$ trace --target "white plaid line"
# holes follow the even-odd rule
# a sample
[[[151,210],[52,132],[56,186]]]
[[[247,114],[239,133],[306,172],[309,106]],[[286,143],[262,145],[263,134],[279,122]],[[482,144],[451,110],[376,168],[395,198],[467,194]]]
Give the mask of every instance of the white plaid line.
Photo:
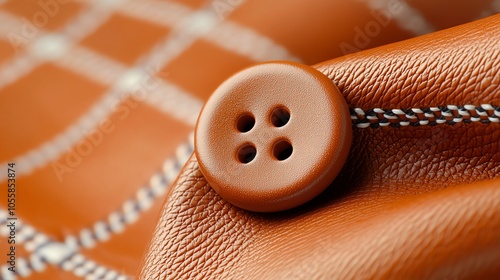
[[[225,21],[212,31],[208,33],[204,36],[204,39],[222,48],[239,54],[255,61],[276,60],[287,60],[301,62],[300,58],[293,55],[284,47],[280,45],[271,39],[251,29],[238,24],[227,21]]]
[[[182,18],[179,24],[174,27],[173,34],[153,48],[151,53],[140,59],[135,68],[127,69],[125,65],[107,58],[83,47],[75,47],[71,50],[63,54],[58,52],[60,57],[54,58],[54,63],[71,71],[75,72],[101,84],[113,87],[92,109],[62,133],[45,143],[23,155],[18,156],[12,160],[18,164],[18,175],[28,174],[45,165],[52,160],[56,159],[85,137],[85,132],[91,131],[96,125],[111,113],[111,105],[127,95],[133,90],[138,87],[146,74],[144,70],[149,65],[157,65],[159,69],[174,59],[189,47],[202,33],[187,23],[192,22],[199,23],[215,22],[215,16],[205,12],[194,12]],[[163,80],[145,95],[145,102],[162,112],[166,113],[190,125],[194,125],[198,114],[202,106],[202,102],[173,84]],[[0,180],[4,179],[6,175],[0,172]]]
[[[127,225],[135,222],[139,214],[147,210],[152,204],[153,200],[163,195],[167,188],[176,178],[180,170],[193,152],[193,135],[190,135],[190,141],[179,146],[176,153],[176,158],[167,160],[164,165],[163,172],[154,175],[151,179],[148,187],[141,188],[137,193],[136,198],[129,199],[122,205],[121,209],[110,214],[106,222],[99,221],[90,229],[85,228],[81,230],[78,237],[68,236],[67,243],[72,244],[71,248],[80,246],[91,247],[95,246],[98,241],[104,241],[110,238],[113,233],[118,233],[124,230]],[[144,59],[140,59],[143,66],[153,62],[160,63],[163,65],[168,63],[187,48],[196,37],[202,34],[198,31],[184,32],[186,27],[185,23],[174,29],[174,37],[154,48],[151,54]],[[201,101],[198,105],[180,100],[180,96],[188,97],[188,94],[180,95],[174,98],[163,93],[168,93],[177,92],[179,88],[164,81],[162,81],[157,88],[147,95],[146,102],[150,104],[155,104],[160,110],[168,112],[172,115],[172,108],[176,108],[175,112],[179,112],[179,105],[184,104],[184,107],[196,110],[196,113],[190,112],[183,115],[177,115],[188,121],[194,125],[197,114],[201,107]],[[206,22],[206,12],[198,12],[188,16],[191,21]],[[123,90],[132,88],[132,85],[122,86]],[[189,34],[192,38],[188,36],[186,40],[185,34]],[[95,73],[93,70],[85,73]]]
[[[118,91],[131,91],[145,72],[138,67],[126,71],[125,66],[104,57],[84,48],[76,48],[57,63],[65,68],[83,75],[93,80],[116,89],[114,93],[108,95],[112,97],[123,97],[126,93]],[[214,26],[215,19],[213,14],[202,11],[189,14],[181,12],[185,17],[175,17],[181,22],[174,26],[173,34],[164,42],[157,45],[149,55],[138,60],[144,69],[149,64],[164,66],[174,59],[184,51],[201,35],[208,30]],[[191,125],[195,124],[197,116],[202,106],[202,102],[178,87],[165,81],[161,81],[155,88],[146,95],[145,102],[163,112]],[[87,126],[79,125],[77,130],[74,125],[59,137],[59,139],[73,139],[70,144],[66,141],[65,147],[59,150],[60,154],[67,149],[67,145],[74,145],[77,141],[77,135],[83,135],[77,131],[90,131],[90,124],[95,125],[99,121],[97,117],[90,119],[87,114],[81,118],[80,124],[88,124]],[[90,116],[99,116],[103,118],[109,110],[103,105],[109,105],[110,101],[107,93],[104,100],[109,104],[95,105],[95,111],[101,114],[91,113]],[[130,10],[131,6],[135,11],[145,11],[141,8],[142,2],[133,2],[124,10]],[[189,11],[181,5],[175,5],[167,2],[167,7],[176,7],[176,10]],[[205,29],[194,28],[192,22],[204,25]],[[38,158],[36,154],[32,152],[32,158]],[[162,10],[155,6],[155,10]],[[172,16],[177,13],[168,13]],[[146,12],[151,10],[145,9]]]
[[[390,14],[391,18],[394,18],[400,28],[407,30],[411,32],[416,35],[421,35],[433,32],[435,31],[435,27],[421,14],[421,12],[414,8],[405,1],[401,0],[357,0],[366,3],[371,9],[378,10],[385,10],[389,12],[389,7],[396,7],[398,4],[397,9],[394,9],[395,12]]]
[[[90,1],[86,0],[87,1],[79,1],[81,4],[86,5],[85,11],[79,14],[70,22],[62,28],[61,33],[66,34],[72,41],[76,42],[81,40],[88,35],[94,32],[106,22],[108,21],[110,17],[114,14],[121,4],[125,3],[132,0],[94,0]]]
[[[500,13],[500,0],[494,0],[492,4],[492,10],[496,13]]]
[[[157,46],[162,51],[157,51],[155,56],[151,57],[151,61],[161,65],[167,65],[184,52],[205,33],[209,32],[211,30],[218,24],[215,15],[205,10],[199,10],[201,11],[194,12],[183,18],[179,23],[172,27],[171,35],[167,37],[165,41]]]
[[[64,27],[56,33],[48,35],[42,28],[36,28],[30,38],[24,38],[28,40],[27,50],[22,51],[9,61],[0,66],[0,89],[16,81],[30,72],[45,61],[55,59],[64,54],[69,48],[82,38],[93,32],[107,20],[113,12],[112,6],[102,7],[101,1],[91,1],[95,6],[86,7],[84,11],[79,14],[70,22]],[[22,26],[26,24],[23,19],[10,14],[4,10],[0,10],[0,17],[2,36],[7,37],[12,32],[19,34]],[[61,45],[67,47],[61,49]],[[6,35],[3,31],[7,31]]]
[[[491,3],[490,7],[486,9],[480,13],[477,19],[480,19],[486,17],[491,16],[495,14],[500,13],[500,0],[493,0]]]
[[[83,49],[78,48],[66,55],[71,59],[62,59],[60,65],[96,81],[108,85],[112,82],[112,89],[103,95],[100,101],[94,104],[89,111],[82,116],[64,131],[45,143],[25,154],[15,157],[12,161],[17,163],[18,175],[28,174],[39,168],[44,166],[49,162],[58,158],[88,136],[98,125],[102,121],[106,119],[113,111],[114,106],[131,93],[129,90],[137,86],[137,82],[144,78],[144,73],[140,71],[136,74],[132,71],[126,72],[124,66],[87,51]],[[146,94],[145,102],[160,110],[190,125],[195,125],[196,117],[202,106],[202,102],[168,82],[159,80],[158,85]],[[84,64],[79,64],[80,60],[73,54],[83,54]],[[6,179],[6,174],[0,173],[0,180]],[[73,67],[75,62],[82,67]]]
[[[9,265],[2,265],[0,268],[1,279],[15,279],[19,276],[24,278],[29,276],[33,273],[44,271],[48,265],[58,266],[73,273],[77,276],[85,277],[104,276],[114,276],[110,279],[130,279],[113,270],[104,267],[84,258],[82,255],[78,254],[77,248],[72,247],[67,244],[54,241],[31,226],[26,224],[19,218],[16,219],[16,245],[24,244],[25,250],[31,253],[28,258],[19,258],[17,261],[16,273],[13,273],[7,269]],[[8,218],[8,212],[0,208],[0,229],[7,228]],[[10,231],[1,230],[0,235],[7,237],[10,235]],[[83,260],[81,263],[75,263],[75,259]],[[89,278],[93,280],[99,278]]]
[[[174,35],[176,28],[185,31],[176,35],[180,37],[185,36],[186,45],[191,42],[201,37],[222,48],[239,54],[255,61],[260,61],[272,59],[278,59],[300,61],[300,59],[290,54],[288,50],[271,39],[249,28],[244,27],[238,24],[227,21],[222,21],[211,7],[206,7],[205,9],[194,13],[178,24],[178,27],[174,27]],[[168,20],[163,19],[161,15],[168,12],[170,6],[158,1],[152,2],[133,2],[121,9],[120,12],[136,18],[163,26],[172,27],[172,22]],[[171,6],[176,10],[180,10],[181,14],[186,15],[187,11],[186,8],[181,9],[176,5]],[[188,25],[186,35],[186,27],[183,25]]]
[[[41,63],[38,61],[27,51],[19,50],[20,54],[11,58],[0,66],[0,89],[16,81],[30,72]],[[21,19],[2,10],[0,10],[0,32],[2,35],[3,39],[10,41],[8,37],[12,36],[13,32],[20,30],[23,23]],[[42,35],[38,32],[33,35],[31,40],[35,40]]]
[[[140,214],[145,212],[150,209],[154,201],[164,195],[168,188],[176,179],[179,173],[193,152],[194,152],[193,136],[191,133],[189,140],[179,145],[174,156],[166,160],[161,171],[152,176],[148,184],[139,189],[135,196],[125,201],[121,207],[109,215],[106,220],[96,222],[92,227],[82,229],[77,236],[68,236],[65,242],[70,248],[77,249],[80,247],[89,248],[93,248],[100,242],[107,241],[114,234],[118,234],[124,231],[127,226],[136,222]]]
[[[194,127],[196,123],[198,115],[203,105],[202,101],[194,100],[189,94],[179,87],[174,84],[162,81],[160,81],[156,89],[148,93],[144,101],[146,103],[162,112],[172,116],[179,120]]]
[[[18,175],[28,174],[36,169],[44,166],[49,162],[55,159],[86,137],[86,132],[94,130],[97,124],[111,114],[113,105],[136,89],[147,74],[146,70],[148,64],[162,66],[160,63],[168,63],[184,50],[190,43],[186,44],[183,40],[172,40],[163,42],[154,47],[151,53],[140,59],[137,67],[129,69],[124,65],[83,47],[64,48],[66,52],[56,51],[53,63],[86,77],[91,80],[107,86],[111,86],[111,90],[104,94],[103,98],[96,104],[74,124],[52,139],[23,155],[18,156],[12,160],[18,164]],[[180,88],[165,81],[160,81],[146,97],[145,102],[161,111],[170,115],[190,125],[194,125],[198,113],[202,106],[202,102]],[[58,45],[69,44],[64,42],[58,42],[57,38],[45,36],[44,38],[50,38],[46,44],[42,44],[38,49],[61,49]],[[5,179],[6,174],[0,172],[0,180]],[[49,47],[54,41],[57,47]],[[37,56],[52,56],[46,53]],[[34,44],[35,48],[41,44]]]
[[[9,35],[10,32],[20,33],[23,21],[16,16],[6,12],[0,9],[0,22],[3,24],[0,24],[0,39],[8,41],[10,36]]]
[[[52,63],[71,71],[99,84],[107,86],[113,86],[127,70],[127,66],[117,62],[106,56],[100,54],[84,47],[75,47],[63,57]]]
[[[10,162],[15,162],[18,169],[18,175],[24,175],[29,174],[35,170],[44,166],[49,162],[59,158],[61,155],[69,150],[79,142],[90,134],[104,118],[110,114],[112,109],[112,105],[115,101],[120,99],[120,92],[114,91],[103,97],[100,102],[94,105],[87,114],[79,118],[79,120],[70,126],[63,132],[36,148],[31,150],[25,154],[16,157]],[[0,181],[6,179],[6,174],[2,173],[0,175]],[[6,162],[1,164],[6,164]]]
[[[164,175],[154,175],[150,183],[153,196],[147,194],[147,189],[140,189],[137,195],[137,204],[134,204],[134,200],[126,201],[123,206],[123,215],[120,219],[120,212],[114,212],[109,217],[109,227],[112,232],[118,232],[124,229],[125,224],[120,224],[125,221],[126,224],[133,223],[137,217],[139,211],[149,208],[153,198],[163,194],[167,186],[171,184],[176,177],[178,172],[191,153],[192,153],[192,144],[185,147],[191,147],[191,148],[182,148],[178,149],[178,156],[179,160],[184,162],[176,164],[170,160],[165,163],[164,170]],[[95,245],[95,241],[91,239],[94,237],[88,229],[83,229],[80,234],[80,243],[84,246],[91,246]],[[106,223],[98,222],[95,227],[95,234],[98,239],[104,239],[109,238],[110,232],[106,232]],[[164,57],[166,61],[173,59],[174,55]],[[179,45],[177,44],[170,44],[168,43],[165,45],[169,47]],[[154,101],[158,101],[158,92],[155,97]],[[148,102],[157,104],[160,102]],[[203,17],[197,16],[198,19]],[[70,236],[68,240],[72,240]],[[185,45],[191,45],[189,43]]]
[[[183,19],[190,15],[193,11],[189,7],[175,2],[163,1],[132,1],[118,8],[117,12],[133,18],[137,18],[141,20],[162,26],[166,26],[168,27],[176,25]]]
[[[114,96],[120,98],[118,100],[134,93],[134,91],[142,89],[146,92],[144,101],[150,105],[165,113],[176,118],[181,121],[191,125],[195,125],[195,119],[199,112],[202,106],[202,101],[198,99],[191,94],[165,80],[155,77],[157,74],[153,72],[162,67],[157,60],[151,58],[158,58],[158,53],[164,53],[162,48],[153,48],[153,52],[141,59],[135,67],[129,68],[120,63],[98,54],[82,47],[77,47],[61,60],[54,62],[59,66],[84,76],[89,79],[111,88],[111,90],[103,96]],[[111,114],[110,106],[111,102],[106,104],[96,104],[95,106],[100,108]],[[148,77],[155,80],[153,85],[146,85],[142,84]],[[157,66],[155,70],[149,66],[148,62],[154,62]],[[81,119],[87,119],[96,115],[85,114]],[[100,117],[105,118],[107,114],[100,113]],[[94,122],[101,121],[96,118]]]
[[[33,70],[37,66],[41,64],[41,63],[28,54],[23,56],[17,56],[4,63],[0,68],[0,89],[5,87],[15,82]]]
[[[155,73],[147,73],[149,66],[145,66],[143,70],[139,67],[127,69],[126,66],[94,52],[88,49],[80,48],[73,49],[70,53],[60,60],[55,62],[58,65],[83,76],[98,83],[113,88],[93,107],[100,108],[93,111],[100,111],[99,115],[101,119],[97,119],[97,115],[92,112],[87,113],[80,119],[89,120],[93,116],[95,120],[87,121],[81,121],[81,123],[93,123],[94,126],[101,120],[105,118],[111,113],[112,101],[122,100],[131,94],[134,89],[141,86],[141,81]],[[202,105],[202,101],[194,97],[189,93],[177,86],[159,78],[157,78],[155,83],[147,92],[144,101],[151,106],[189,125],[194,126],[196,121],[196,117],[201,109]],[[163,53],[163,49],[155,48],[149,57],[157,57],[157,53]],[[91,127],[85,127],[79,126],[81,131],[89,131]],[[148,61],[156,61],[149,58]],[[73,131],[69,129],[66,131]]]
[[[154,175],[147,186],[140,188],[135,197],[126,201],[120,209],[110,214],[106,221],[98,221],[91,229],[83,228],[78,236],[68,235],[64,243],[54,241],[32,227],[23,223],[21,219],[17,219],[16,237],[19,245],[25,243],[25,249],[31,253],[29,260],[23,259],[18,260],[18,276],[27,277],[33,272],[40,272],[45,270],[47,264],[58,266],[64,270],[73,272],[77,276],[84,277],[88,279],[128,279],[130,278],[117,272],[106,268],[78,254],[79,248],[92,248],[99,242],[107,241],[112,234],[121,233],[127,225],[134,223],[140,214],[150,209],[154,200],[162,196],[176,179],[178,174],[193,152],[193,135],[191,134],[188,141],[179,146],[174,157],[169,159],[164,163],[162,171]],[[0,208],[0,229],[6,229],[8,212]],[[7,265],[3,265],[0,272],[4,279],[15,279],[12,273],[7,270]],[[0,234],[6,237],[10,234],[8,230],[1,230]]]
[[[91,131],[92,127],[111,113],[110,105],[118,98],[123,98],[138,86],[145,74],[144,69],[151,65],[157,65],[161,68],[183,52],[200,36],[214,26],[215,15],[203,11],[192,13],[183,18],[179,24],[175,26],[171,36],[153,48],[151,53],[140,59],[137,67],[126,70],[126,66],[102,56],[82,47],[75,48],[55,63],[69,70],[83,75],[90,79],[111,87],[111,91],[105,94],[101,102],[97,103],[90,112],[81,117],[78,122],[59,135],[53,140],[45,143],[39,148],[31,151],[14,159],[14,162],[19,162],[18,171],[20,175],[32,172],[34,169],[44,166],[50,161],[58,157],[77,143],[85,136],[82,132]],[[197,116],[202,106],[202,102],[178,87],[162,79],[146,96],[144,101],[157,109],[191,125],[195,124]],[[190,23],[205,24],[205,29],[194,28]],[[208,29],[207,24],[208,22],[212,23]],[[6,174],[0,174],[1,179]]]
[[[185,161],[181,163],[170,160],[165,163],[165,168],[164,175],[154,175],[151,181],[151,189],[145,188],[141,188],[137,194],[137,199],[129,200],[124,203],[122,210],[114,212],[108,218],[109,223],[97,222],[93,230],[83,229],[80,233],[78,238],[68,236],[68,248],[76,249],[80,246],[89,247],[94,246],[97,241],[102,241],[108,239],[113,233],[117,233],[123,230],[126,225],[135,222],[139,213],[149,209],[154,199],[162,195],[166,189],[175,179],[179,170],[192,152],[192,143],[185,149],[181,148],[178,152],[178,159]],[[49,154],[48,158],[53,158],[58,151],[53,151],[59,147],[63,149],[73,146],[70,142],[74,142],[79,138],[78,133],[78,129],[72,127],[67,130],[66,137],[60,137],[63,141],[56,144],[52,142],[42,146],[47,148],[45,154]],[[162,88],[168,87],[168,84],[163,83],[153,95],[153,99],[147,99],[147,103],[164,104],[160,109],[169,111],[169,107],[175,106],[175,102],[168,102],[172,95],[161,95]],[[116,85],[112,88],[126,89],[131,85],[128,80],[123,78],[130,70],[124,73],[120,73],[121,79],[116,80],[118,75],[103,79],[102,76],[97,80],[101,82],[108,83],[117,80]],[[195,108],[196,113],[189,112],[178,116],[188,120],[193,125],[195,121],[193,118],[201,107],[201,102],[197,102],[197,105],[189,104],[189,102],[181,101],[185,108]],[[43,165],[43,160],[40,160],[41,153],[31,152],[27,160],[21,161],[20,167],[24,166],[23,162],[30,166],[39,166]],[[92,72],[89,76],[95,75],[97,69],[93,69],[92,65],[99,65],[99,69],[106,65],[116,66],[116,63],[109,63],[99,58],[95,60],[101,63],[90,63],[88,68],[83,67],[83,71],[88,74]],[[102,119],[105,114],[101,106],[95,106],[92,115],[95,120]],[[81,127],[89,128],[95,126],[91,121],[81,118]],[[117,67],[109,67],[110,72],[123,72],[125,68],[117,66]],[[69,68],[74,69],[79,67],[72,67],[74,61],[62,59],[64,65],[69,66]],[[85,59],[100,57],[87,52],[85,53],[82,49],[75,50],[86,54]],[[106,96],[107,100],[101,103],[107,105],[112,101],[112,97]],[[124,94],[118,90],[113,92],[110,96]],[[76,240],[77,246],[71,245],[71,240]],[[66,55],[72,56],[75,54],[70,52]],[[162,48],[156,48],[156,50],[161,52]],[[171,90],[174,86],[170,86],[167,90]],[[81,275],[81,269],[76,272]],[[146,59],[147,62],[152,59]],[[187,151],[185,154],[181,151]],[[116,69],[111,71],[110,68]]]

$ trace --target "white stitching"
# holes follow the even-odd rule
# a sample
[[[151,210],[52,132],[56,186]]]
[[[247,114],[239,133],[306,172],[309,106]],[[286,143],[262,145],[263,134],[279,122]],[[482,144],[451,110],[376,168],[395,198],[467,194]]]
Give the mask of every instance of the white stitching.
[[[457,123],[481,122],[484,123],[496,123],[500,122],[500,107],[489,104],[482,104],[478,106],[469,104],[462,106],[450,105],[437,107],[400,109],[388,109],[384,110],[379,108],[375,108],[367,111],[366,112],[360,108],[355,108],[351,109],[351,117],[354,126],[358,128],[394,126],[418,126],[442,124],[446,123],[451,125]]]
[[[93,261],[88,259],[80,254],[76,254],[61,263],[60,267],[64,270],[73,272],[76,276],[83,277],[87,279],[102,279],[104,276],[104,279],[129,279],[129,277],[120,274],[116,271],[105,267],[100,265]]]
[[[151,207],[154,200],[164,194],[169,186],[174,182],[182,168],[194,151],[193,134],[190,134],[189,140],[180,145],[176,150],[175,158],[170,158],[165,161],[162,172],[159,172],[152,176],[148,185],[139,189],[134,197],[126,201],[120,208],[109,215],[106,222],[102,221],[97,222],[92,228],[83,228],[77,236],[71,236],[66,238],[66,243],[72,246],[81,246],[85,248],[92,248],[98,242],[107,240],[113,233],[119,233],[123,231],[126,225],[134,223],[137,219],[140,213],[147,211]]]
[[[30,275],[33,271],[40,272],[45,270],[47,264],[59,266],[65,270],[73,272],[76,276],[92,276],[93,272],[97,269],[105,274],[114,277],[111,279],[128,279],[128,277],[121,275],[115,271],[99,265],[92,261],[87,259],[81,254],[75,253],[77,246],[68,245],[72,242],[62,243],[50,240],[47,236],[37,231],[32,227],[23,223],[19,217],[16,222],[17,240],[17,244],[23,244],[19,238],[23,233],[27,236],[29,240],[25,240],[25,249],[32,254],[27,258],[19,258],[17,264],[17,269],[15,274],[8,270],[8,265],[2,265],[0,271],[1,279],[16,279],[16,276],[26,277]],[[0,209],[0,227],[6,227],[8,213],[4,210]],[[8,236],[9,233],[2,231],[0,233],[4,236]]]
[[[137,194],[137,200],[129,200],[123,205],[122,212],[117,214],[122,225],[134,222],[137,215],[140,210],[149,208],[153,199],[148,194],[148,188],[140,188]],[[159,195],[163,194],[166,189],[164,179],[168,182],[173,181],[177,175],[176,171],[181,168],[171,168],[172,161],[165,163],[164,173],[154,178],[150,187],[154,194]],[[105,268],[98,266],[93,261],[80,261],[74,271],[76,275],[84,276],[94,271],[104,274],[112,278],[120,278],[116,272],[111,270],[106,270]],[[20,270],[20,275],[26,275],[29,271],[29,263],[38,262],[35,266],[39,269],[43,268],[44,263],[36,254],[32,254],[33,260],[27,261],[23,259]],[[80,233],[80,240],[83,247],[91,247],[95,244],[93,235],[91,229],[83,229]],[[97,222],[93,228],[97,240],[104,240],[103,229],[104,222]],[[33,239],[33,247],[36,251],[48,242],[48,238],[39,237]],[[492,122],[498,122],[499,111],[495,111],[493,116],[489,116],[483,111],[476,110],[476,113],[481,116],[488,116],[488,120]],[[364,112],[359,108],[354,108],[357,115],[353,116],[358,120],[360,116],[365,116]],[[440,110],[434,112],[440,112],[442,116],[449,117],[453,115],[451,113]],[[392,115],[388,115],[384,110],[384,118],[388,118],[396,120],[398,117]],[[391,112],[396,115],[402,115],[400,109],[393,109]],[[404,120],[400,122],[400,125],[410,125],[411,121]],[[392,124],[389,122],[381,122],[381,119],[378,125],[387,125]],[[404,113],[406,118],[413,119],[418,118]],[[453,121],[458,122],[464,120],[461,118],[454,118]],[[430,122],[427,120],[419,120],[419,124]],[[473,117],[470,119],[476,119],[484,121],[484,119]],[[36,234],[30,233],[26,239]],[[182,152],[181,155],[185,156],[190,154]],[[362,126],[366,123],[359,123],[358,125]],[[378,118],[370,118],[375,121]],[[100,230],[100,235],[96,234]],[[445,122],[447,120],[438,120]],[[366,124],[370,126],[371,122]],[[484,107],[481,108],[488,110]]]

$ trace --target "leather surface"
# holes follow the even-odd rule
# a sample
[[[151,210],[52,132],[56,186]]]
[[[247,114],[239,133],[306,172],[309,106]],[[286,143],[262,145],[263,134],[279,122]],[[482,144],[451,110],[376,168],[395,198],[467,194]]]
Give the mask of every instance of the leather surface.
[[[235,72],[258,62],[272,60],[294,60],[309,65],[347,54],[346,46],[364,50],[486,17],[500,11],[499,0],[474,1],[466,0],[247,0],[0,0],[0,166],[0,185],[7,185],[6,168],[8,162],[16,162],[18,184],[16,216],[19,220],[17,247],[17,274],[9,273],[6,262],[0,263],[0,279],[79,279],[106,278],[133,279],[140,267],[140,260],[148,244],[167,191],[191,153],[192,147],[189,141],[200,109],[215,88]],[[0,188],[0,253],[9,251],[7,224],[7,188]],[[443,135],[427,134],[418,143],[432,147]],[[147,99],[135,98],[138,88],[147,89]],[[364,150],[371,161],[383,153]],[[473,170],[482,178],[487,177],[480,167]],[[357,132],[369,140],[371,132]],[[490,164],[484,156],[477,165]],[[413,168],[410,161],[403,168],[407,170]]]
[[[387,6],[372,7],[372,1],[318,0],[312,2],[300,0],[256,0],[246,1],[224,0],[126,0],[115,1],[58,0],[0,0],[0,112],[2,119],[0,123],[0,181],[6,185],[6,162],[16,162],[19,203],[16,214],[24,226],[17,245],[18,260],[25,260],[27,265],[16,274],[22,279],[80,279],[108,273],[108,277],[135,275],[164,198],[164,194],[189,156],[187,140],[194,127],[199,110],[213,90],[230,75],[259,61],[278,59],[299,60],[308,65],[342,55],[341,42],[353,43],[357,33],[355,26],[362,28]],[[428,30],[409,30],[401,21],[402,11],[385,24],[377,36],[370,38],[359,48],[364,49],[412,37]],[[496,10],[490,3],[479,4],[461,0],[460,9],[445,21],[451,24],[470,21]],[[45,245],[66,245],[66,249],[76,248],[77,257],[68,259],[64,253],[38,267],[33,260],[45,255],[51,248]],[[138,86],[148,88],[148,98],[142,100],[132,97]],[[0,252],[8,252],[7,231],[0,231]],[[412,2],[406,9],[421,11],[425,21],[429,3],[415,9]],[[16,275],[6,273],[7,263],[0,263],[0,278]],[[0,199],[0,216],[4,216],[8,200]],[[429,16],[429,24],[438,29],[443,27]],[[7,197],[7,188],[0,188],[0,197]],[[148,85],[136,83],[144,77]],[[34,245],[30,240],[40,242],[45,246]],[[0,218],[0,228],[7,222]]]
[[[322,0],[313,2],[282,0],[271,3],[267,0],[238,1],[216,0],[134,0],[130,1],[42,0],[1,0],[0,5],[0,111],[3,120],[0,124],[0,181],[6,185],[6,162],[17,162],[19,206],[16,213],[25,226],[32,226],[38,234],[36,240],[50,239],[50,244],[77,246],[78,251],[88,262],[86,266],[76,258],[69,270],[62,269],[61,261],[68,259],[61,253],[56,260],[34,268],[32,260],[48,251],[18,238],[17,260],[26,260],[27,266],[17,277],[31,279],[80,279],[100,273],[117,273],[121,276],[135,275],[164,198],[164,194],[189,156],[185,144],[194,127],[199,110],[212,91],[231,74],[256,62],[274,59],[297,59],[310,65],[342,54],[337,45],[343,41],[351,42],[356,32],[350,28],[338,29],[340,23],[350,27],[374,20],[368,3]],[[380,33],[363,47],[367,48],[415,36],[395,21],[391,21]],[[137,100],[130,96],[137,86],[138,75],[147,75],[153,87],[148,100]],[[479,10],[466,11],[453,19],[467,22],[493,9],[490,5],[481,5]],[[7,231],[2,231],[0,239],[0,252],[8,252]],[[7,208],[7,200],[0,199],[0,214]],[[151,194],[153,184],[156,188],[154,200],[143,194]],[[7,188],[0,188],[0,197],[7,197]],[[154,88],[154,81],[169,85]],[[163,166],[166,160],[174,160],[175,164]],[[6,275],[0,270],[0,278],[16,275]],[[34,239],[31,234],[24,234],[28,240]],[[3,262],[0,268],[7,268]]]
[[[141,279],[304,279],[359,278],[415,278],[452,279],[493,278],[500,273],[500,150],[500,124],[470,124],[354,130],[353,144],[349,159],[340,175],[324,193],[306,205],[286,212],[271,214],[258,214],[241,210],[223,201],[204,180],[194,157],[190,160],[169,193],[144,262]],[[500,15],[433,34],[335,59],[315,66],[337,84],[350,106],[364,108],[404,108],[491,103],[497,105],[500,101]]]

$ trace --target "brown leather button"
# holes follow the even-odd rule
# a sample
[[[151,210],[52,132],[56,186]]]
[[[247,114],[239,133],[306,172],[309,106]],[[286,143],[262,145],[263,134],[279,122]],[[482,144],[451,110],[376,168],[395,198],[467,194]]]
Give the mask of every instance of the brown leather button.
[[[213,94],[204,107],[199,117],[195,132],[195,152],[202,172],[206,179],[219,195],[229,202],[244,209],[261,212],[268,212],[284,210],[303,204],[322,192],[335,178],[346,160],[351,143],[352,134],[349,110],[343,97],[332,81],[312,67],[290,62],[269,62],[250,67],[236,74],[223,83]]]

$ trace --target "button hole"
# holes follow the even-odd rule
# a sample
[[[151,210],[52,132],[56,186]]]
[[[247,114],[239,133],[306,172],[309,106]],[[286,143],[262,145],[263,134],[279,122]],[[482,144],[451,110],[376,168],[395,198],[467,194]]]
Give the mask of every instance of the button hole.
[[[249,163],[254,160],[255,156],[256,156],[257,152],[256,148],[252,145],[250,144],[246,144],[239,148],[239,149],[237,153],[238,160],[242,163],[245,164]]]
[[[293,151],[293,147],[289,141],[285,140],[280,140],[274,145],[273,150],[273,154],[276,159],[280,161],[283,161],[287,159],[292,155]]]
[[[255,119],[252,115],[248,114],[244,114],[238,118],[236,126],[237,126],[238,131],[242,132],[242,133],[250,131],[254,126],[255,124]]]
[[[271,123],[276,127],[280,127],[284,126],[289,122],[290,118],[290,113],[288,109],[284,107],[281,107],[274,109],[271,115]]]

